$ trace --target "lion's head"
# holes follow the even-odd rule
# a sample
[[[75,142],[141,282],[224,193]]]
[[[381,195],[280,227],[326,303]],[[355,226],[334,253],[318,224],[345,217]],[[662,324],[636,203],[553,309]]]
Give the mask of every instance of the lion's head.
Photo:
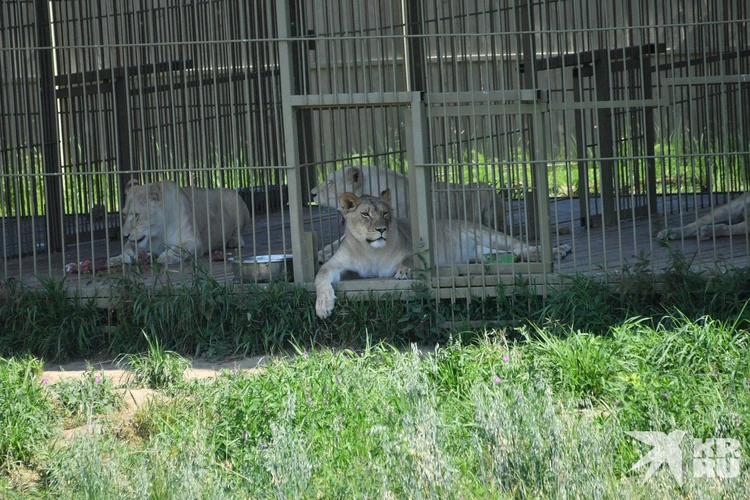
[[[126,201],[122,211],[122,236],[141,250],[160,252],[160,248],[150,248],[152,240],[160,242],[165,225],[164,201],[164,194],[161,183],[153,183],[141,186],[137,181],[130,181],[125,188]]]
[[[343,193],[340,197],[340,204],[346,220],[346,234],[360,241],[365,241],[374,248],[383,248],[387,243],[393,221],[390,203],[390,189],[385,189],[379,198],[369,195],[358,196],[349,192]]]
[[[348,192],[360,196],[363,192],[363,174],[361,168],[350,166],[333,172],[320,184],[311,190],[311,193],[315,202],[324,207],[336,207],[341,195]]]

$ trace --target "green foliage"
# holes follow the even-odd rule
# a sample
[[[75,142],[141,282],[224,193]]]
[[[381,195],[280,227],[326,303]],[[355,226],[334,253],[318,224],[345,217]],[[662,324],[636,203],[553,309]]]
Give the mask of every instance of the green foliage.
[[[618,425],[625,429],[643,429],[667,431],[671,429],[687,430],[696,436],[715,436],[736,438],[742,442],[746,453],[750,448],[750,430],[742,422],[750,413],[750,396],[747,391],[747,382],[750,378],[750,361],[746,334],[739,322],[727,323],[705,318],[693,322],[684,316],[667,318],[654,327],[643,319],[635,319],[613,328],[607,337],[576,332],[563,339],[538,329],[528,344],[534,370],[564,397],[607,409]],[[623,446],[623,458],[636,460],[636,455],[629,446]]]
[[[127,354],[120,357],[118,364],[128,365],[133,381],[139,386],[153,388],[167,388],[183,382],[184,372],[190,365],[190,361],[176,353],[163,348],[158,339],[151,339],[144,333],[148,347],[146,354]]]
[[[430,313],[436,305],[427,293],[403,299],[396,296],[384,297],[377,300],[341,299],[337,301],[336,312],[331,320],[321,321],[315,316],[314,296],[302,288],[283,282],[274,282],[265,287],[250,285],[221,284],[207,274],[198,273],[192,284],[184,287],[167,286],[149,287],[125,279],[116,288],[116,301],[111,310],[117,325],[110,350],[121,352],[139,351],[145,348],[141,332],[146,332],[150,338],[159,340],[164,347],[182,353],[213,358],[276,352],[297,344],[308,346],[321,345],[361,345],[366,332],[376,341],[385,341],[400,344],[410,340],[427,339],[436,331],[436,317]]]
[[[122,396],[115,392],[112,380],[101,372],[94,370],[90,365],[80,378],[64,379],[52,386],[51,390],[56,397],[56,403],[63,413],[65,417],[78,424],[89,421],[95,416],[102,415],[122,407],[123,403]]]
[[[750,488],[747,475],[723,481],[703,481],[688,475],[681,489],[664,469],[643,484],[644,469],[629,470],[646,451],[625,432],[635,430],[687,430],[694,438],[734,437],[741,441],[743,457],[750,447],[744,420],[750,410],[745,386],[750,370],[747,341],[742,325],[711,320],[692,321],[679,317],[671,327],[634,319],[602,335],[574,332],[562,339],[543,329],[532,331],[523,342],[508,342],[502,332],[489,332],[471,345],[455,340],[433,352],[402,352],[381,344],[357,353],[350,351],[298,351],[294,357],[274,360],[256,374],[227,370],[215,379],[187,383],[174,388],[170,395],[143,405],[135,416],[137,439],[122,440],[110,433],[79,437],[50,457],[44,466],[46,490],[64,498],[96,497],[277,498],[345,497],[433,498],[747,498]]]
[[[41,380],[43,362],[31,357],[19,357],[8,359],[0,358],[0,471],[19,463],[28,465],[34,461],[35,454],[42,443],[55,432],[57,425],[52,402],[43,384],[49,382]]]
[[[69,297],[64,282],[49,278],[40,280],[43,285],[38,289],[28,287],[13,280],[5,281],[0,300],[0,357],[26,352],[48,359],[63,359],[69,357],[81,357],[100,349],[104,341],[101,331],[97,328],[101,314],[92,300],[84,301]]]

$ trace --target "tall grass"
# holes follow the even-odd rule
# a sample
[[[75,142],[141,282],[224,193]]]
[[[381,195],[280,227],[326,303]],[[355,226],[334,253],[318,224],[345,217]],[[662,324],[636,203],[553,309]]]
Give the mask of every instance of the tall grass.
[[[684,439],[686,483],[680,488],[664,468],[643,484],[643,470],[629,470],[647,450],[625,433],[634,430],[685,430],[695,438],[732,437],[740,439],[743,458],[750,450],[746,426],[742,422],[749,409],[747,391],[739,390],[750,374],[747,345],[738,324],[708,320],[695,322],[682,318],[675,330],[635,320],[613,329],[607,337],[575,333],[562,340],[542,330],[529,333],[525,342],[508,342],[502,332],[494,332],[473,345],[455,341],[428,354],[414,349],[402,352],[381,344],[358,352],[301,350],[295,357],[275,360],[255,376],[228,370],[216,379],[185,383],[140,408],[132,420],[133,430],[124,441],[119,427],[105,428],[101,434],[77,437],[44,459],[40,490],[62,498],[249,498],[379,497],[392,498],[747,498],[750,484],[744,468],[740,478],[708,481],[691,476],[691,439]],[[679,384],[665,389],[663,382]]]
[[[26,352],[50,360],[85,357],[108,352],[112,355],[141,353],[149,349],[147,338],[166,349],[186,356],[216,359],[286,351],[295,345],[305,347],[333,346],[363,348],[365,338],[402,346],[412,342],[442,342],[451,336],[448,321],[455,328],[480,321],[508,327],[517,333],[524,326],[543,326],[558,336],[581,329],[599,335],[635,316],[645,318],[651,326],[680,313],[693,320],[709,315],[714,319],[750,318],[750,270],[736,268],[713,274],[696,273],[681,255],[675,251],[664,273],[654,276],[646,261],[622,270],[620,274],[599,279],[586,275],[564,276],[561,284],[543,297],[519,276],[509,292],[501,285],[496,297],[457,302],[436,301],[424,284],[418,283],[407,296],[391,295],[367,300],[340,298],[333,317],[321,322],[314,314],[314,295],[299,287],[278,281],[266,287],[223,284],[198,269],[192,282],[186,285],[147,286],[136,280],[124,279],[115,282],[112,305],[106,310],[98,309],[93,301],[80,301],[68,297],[63,283],[47,280],[42,289],[33,289],[10,281],[0,297],[0,356]],[[659,293],[654,288],[655,281],[664,285]]]
[[[96,351],[102,344],[104,339],[100,329],[101,311],[97,309],[93,300],[83,301],[69,297],[64,281],[56,281],[51,278],[43,278],[41,288],[37,289],[26,286],[14,280],[10,280],[4,283],[3,295],[0,299],[0,356],[28,352],[43,358],[59,359],[84,356]]]
[[[53,403],[43,387],[44,382],[41,378],[43,363],[36,359],[28,357],[17,357],[9,359],[0,358],[0,472],[19,464],[31,464],[39,451],[39,444],[52,435],[59,422],[53,412]]]

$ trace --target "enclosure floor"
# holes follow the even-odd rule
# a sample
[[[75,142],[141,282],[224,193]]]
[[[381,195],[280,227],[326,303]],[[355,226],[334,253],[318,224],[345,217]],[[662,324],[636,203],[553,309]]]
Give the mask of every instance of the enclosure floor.
[[[660,243],[655,236],[664,224],[663,216],[622,221],[618,226],[591,228],[581,227],[578,200],[565,199],[551,201],[551,213],[553,244],[570,244],[574,251],[564,259],[555,263],[554,270],[563,274],[617,272],[628,266],[646,263],[650,269],[658,273],[668,268],[670,249],[679,249],[695,270],[721,270],[728,267],[745,267],[750,262],[748,241],[744,238],[721,238],[714,241],[676,240],[667,245]],[[64,252],[11,259],[0,263],[0,271],[5,277],[20,280],[31,286],[39,286],[42,282],[39,278],[53,277],[58,279],[66,275],[66,286],[76,289],[111,287],[112,281],[125,276],[138,277],[147,284],[191,282],[195,272],[206,272],[220,282],[234,279],[231,265],[223,260],[215,261],[208,255],[201,258],[198,266],[187,264],[169,266],[160,273],[154,272],[150,267],[138,269],[134,267],[116,268],[94,274],[65,274],[65,264],[90,260],[103,261],[108,253],[115,256],[120,253],[120,242],[100,240],[84,242],[78,246],[68,246]],[[247,247],[242,254],[251,255],[253,247],[258,255],[273,253],[291,253],[291,234],[288,211],[261,215],[255,218],[252,231],[243,236]],[[315,231],[320,245],[338,237],[338,214],[334,210],[307,207],[303,210],[305,231]],[[694,221],[696,211],[699,215],[707,212],[708,208],[688,212],[681,218],[679,214],[667,217],[669,228]]]

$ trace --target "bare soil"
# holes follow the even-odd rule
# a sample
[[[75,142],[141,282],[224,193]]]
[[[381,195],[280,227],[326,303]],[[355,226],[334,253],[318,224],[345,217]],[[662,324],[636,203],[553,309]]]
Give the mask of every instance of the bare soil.
[[[89,366],[109,378],[122,394],[125,407],[114,415],[109,415],[106,422],[97,420],[91,423],[64,430],[63,437],[69,439],[73,438],[82,434],[90,434],[100,432],[103,425],[114,425],[120,428],[126,427],[133,416],[136,410],[151,399],[162,397],[160,391],[147,388],[133,388],[127,387],[128,377],[128,371],[118,366],[114,360],[99,360],[95,361],[81,360],[55,366],[50,364],[46,365],[42,377],[47,379],[52,384],[71,378],[79,378],[85,373]],[[258,373],[269,360],[268,356],[258,356],[231,361],[221,362],[212,362],[200,360],[193,360],[190,368],[185,371],[185,379],[204,379],[217,376],[222,370],[240,370],[250,374]]]

